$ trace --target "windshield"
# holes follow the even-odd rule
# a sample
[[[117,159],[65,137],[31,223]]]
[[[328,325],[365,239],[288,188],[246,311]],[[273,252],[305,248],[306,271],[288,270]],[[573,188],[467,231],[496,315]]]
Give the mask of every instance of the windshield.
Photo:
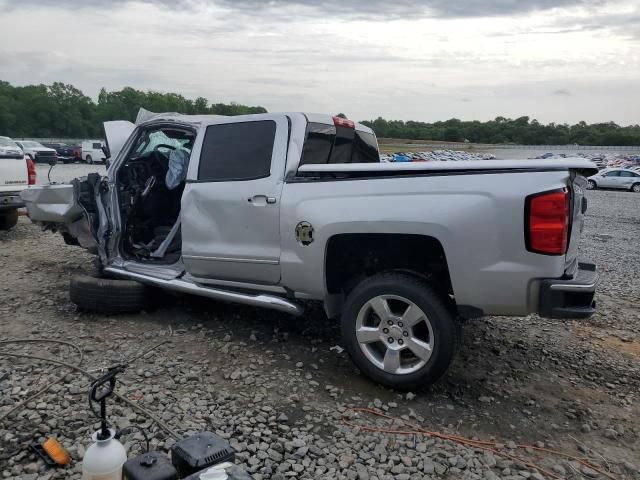
[[[5,147],[13,147],[18,148],[18,146],[10,139],[6,137],[0,137],[0,146]]]
[[[34,141],[23,141],[21,142],[24,147],[31,148],[46,148],[38,142]]]

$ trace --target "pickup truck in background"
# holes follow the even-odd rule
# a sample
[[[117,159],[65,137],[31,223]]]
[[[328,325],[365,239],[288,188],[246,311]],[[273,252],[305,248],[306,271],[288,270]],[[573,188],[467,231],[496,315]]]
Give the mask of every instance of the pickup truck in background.
[[[78,147],[70,145],[60,142],[46,142],[42,145],[55,150],[58,159],[63,161],[64,164],[68,164],[80,159],[80,155]]]
[[[276,113],[232,117],[165,114],[140,116],[135,125],[125,121],[104,124],[111,160],[106,176],[92,174],[66,185],[41,185],[22,194],[33,222],[62,233],[67,243],[78,244],[96,253],[105,276],[174,291],[269,308],[302,317],[306,301],[320,301],[330,318],[340,318],[343,343],[359,369],[375,381],[394,388],[412,389],[435,382],[448,368],[460,343],[461,319],[489,315],[539,315],[560,318],[584,318],[594,313],[594,295],[598,277],[596,266],[577,257],[586,206],[585,177],[598,172],[594,164],[583,159],[403,163],[380,163],[376,135],[368,127],[326,114]],[[81,307],[105,310],[141,308],[142,296],[122,295],[116,279],[71,280],[71,299]]]
[[[26,157],[20,147],[10,137],[0,137],[0,230],[7,230],[15,226],[18,220],[18,209],[24,205],[19,193],[29,186],[36,183],[36,171],[34,163],[30,158]]]
[[[55,149],[47,147],[36,141],[30,140],[20,140],[16,142],[23,151],[25,155],[32,159],[36,163],[50,163],[54,160],[57,160],[57,153]]]

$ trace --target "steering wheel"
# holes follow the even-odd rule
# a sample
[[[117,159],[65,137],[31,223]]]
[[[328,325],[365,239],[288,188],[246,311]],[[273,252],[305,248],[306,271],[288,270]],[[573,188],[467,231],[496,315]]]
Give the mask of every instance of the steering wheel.
[[[176,148],[177,147],[166,144],[159,144],[154,147],[154,151],[156,151],[160,149],[161,148],[166,148],[170,150],[175,150]]]

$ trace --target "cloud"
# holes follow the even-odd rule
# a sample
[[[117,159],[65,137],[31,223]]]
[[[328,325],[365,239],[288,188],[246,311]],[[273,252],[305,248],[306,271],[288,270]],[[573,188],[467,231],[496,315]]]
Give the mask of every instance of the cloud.
[[[285,0],[109,0],[110,7],[134,2],[160,5],[164,8],[201,9],[216,6],[238,11],[252,15],[259,15],[267,13],[290,19],[303,16],[320,16],[330,19],[358,18],[370,20],[385,20],[391,18],[431,17],[442,18],[464,18],[506,16],[531,12],[577,6],[595,7],[603,4],[607,0],[423,0]],[[37,6],[61,8],[81,8],[104,7],[104,0],[0,0],[0,10],[6,10]]]
[[[570,96],[573,94],[567,89],[564,88],[556,90],[553,93],[553,95],[560,96]]]

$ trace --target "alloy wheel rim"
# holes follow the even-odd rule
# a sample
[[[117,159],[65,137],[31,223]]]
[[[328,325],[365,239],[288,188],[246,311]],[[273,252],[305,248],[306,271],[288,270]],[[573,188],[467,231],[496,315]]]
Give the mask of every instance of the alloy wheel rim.
[[[360,349],[368,360],[378,368],[390,374],[403,375],[414,373],[424,367],[431,357],[434,347],[434,339],[433,328],[427,315],[412,301],[398,295],[379,295],[366,302],[361,308],[356,319],[356,336]]]

